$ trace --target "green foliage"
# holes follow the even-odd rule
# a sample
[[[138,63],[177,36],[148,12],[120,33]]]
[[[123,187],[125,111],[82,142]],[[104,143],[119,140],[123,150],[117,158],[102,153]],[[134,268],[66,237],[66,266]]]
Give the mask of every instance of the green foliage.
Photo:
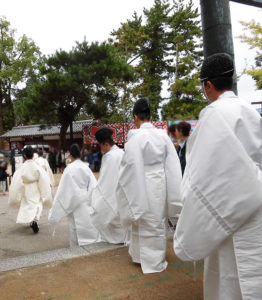
[[[244,34],[240,36],[241,41],[248,44],[249,45],[251,49],[257,49],[257,55],[255,59],[255,67],[246,71],[246,73],[252,76],[252,77],[256,82],[257,87],[258,89],[262,89],[262,27],[260,23],[255,21],[256,20],[252,20],[249,22],[242,22],[244,21],[239,22],[243,25],[243,28],[245,33]]]
[[[194,119],[198,119],[199,114],[202,109],[207,105],[207,101],[192,101],[189,99],[177,100],[179,99],[173,99],[167,104],[169,105],[163,105],[162,110],[162,115],[164,120],[173,120]]]
[[[99,44],[94,42],[90,45],[85,41],[82,43],[77,43],[75,48],[68,52],[60,50],[53,55],[47,58],[41,68],[39,78],[34,80],[33,84],[26,89],[23,101],[18,105],[18,109],[25,119],[30,118],[32,121],[44,124],[61,124],[61,145],[64,141],[66,131],[71,122],[77,118],[80,113],[95,119],[107,119],[110,115],[110,109],[116,102],[118,95],[118,91],[113,84],[126,81],[132,80],[132,68],[123,61],[119,59],[113,46],[106,43]]]
[[[15,37],[15,30],[10,28],[10,23],[5,18],[1,17],[0,20],[0,135],[5,130],[12,128],[15,123],[15,118],[13,104],[23,85],[34,75],[38,67],[38,63],[40,59],[40,51],[33,41],[25,36],[25,35],[16,40]]]
[[[162,115],[163,119],[168,116],[173,119],[176,115],[171,113],[175,108],[164,108],[167,106],[172,106],[174,102],[182,106],[183,101],[189,102],[185,107],[190,111],[190,100],[193,107],[203,106],[203,99],[198,79],[199,68],[201,64],[203,55],[202,51],[201,38],[202,34],[201,30],[198,10],[193,8],[193,3],[189,0],[187,4],[181,0],[172,1],[164,0],[155,0],[152,8],[148,9],[144,9],[143,16],[138,16],[135,12],[132,18],[125,23],[117,30],[112,32],[112,38],[109,40],[117,47],[119,54],[135,67],[137,78],[136,84],[129,88],[129,93],[130,97],[145,96],[150,99],[151,106],[153,113],[153,119],[157,119],[159,109],[163,100],[161,93],[163,81],[168,79],[170,94],[171,92],[170,103],[164,104]],[[186,116],[187,110],[182,109]],[[166,115],[166,111],[171,112]]]
[[[169,49],[173,49],[173,55],[175,58],[175,64],[170,69],[170,76],[173,76],[173,82],[170,86],[171,98],[170,102],[162,106],[162,117],[165,119],[194,119],[198,118],[199,113],[203,107],[205,107],[207,103],[203,97],[199,79],[199,69],[202,63],[203,55],[201,41],[202,32],[200,26],[199,15],[198,10],[193,8],[192,0],[185,6],[184,1],[180,0],[174,3],[173,14],[170,20],[170,25],[172,29],[169,39],[171,45]]]

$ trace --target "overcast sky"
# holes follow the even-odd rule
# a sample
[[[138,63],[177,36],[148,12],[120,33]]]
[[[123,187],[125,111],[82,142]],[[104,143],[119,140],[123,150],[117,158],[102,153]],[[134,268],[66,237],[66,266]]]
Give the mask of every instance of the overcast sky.
[[[131,17],[134,11],[142,13],[143,7],[150,8],[155,0],[48,0],[0,0],[0,11],[1,16],[5,16],[10,23],[12,28],[16,28],[18,37],[24,34],[33,39],[43,54],[53,54],[57,49],[69,50],[75,45],[75,41],[83,41],[85,35],[88,42],[97,41],[105,41],[109,36],[111,31],[120,27],[120,23]],[[250,51],[247,45],[240,42],[237,36],[241,34],[241,27],[239,20],[250,21],[252,18],[258,21],[262,20],[262,9],[232,2],[230,2],[236,64],[238,74],[242,71],[246,64],[250,65],[254,64],[255,51]],[[250,101],[262,99],[262,92],[255,91],[256,89],[254,82],[250,76],[244,75],[240,80],[238,84],[239,95]],[[199,6],[200,0],[194,0],[195,5]]]

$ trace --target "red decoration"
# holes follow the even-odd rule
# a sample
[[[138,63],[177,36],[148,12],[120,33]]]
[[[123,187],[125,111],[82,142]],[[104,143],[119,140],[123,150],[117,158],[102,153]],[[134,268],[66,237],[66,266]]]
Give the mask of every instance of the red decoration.
[[[127,142],[128,132],[131,129],[136,129],[135,124],[133,123],[112,123],[110,124],[105,124],[97,126],[89,125],[83,127],[83,132],[84,144],[97,144],[97,142],[95,138],[95,134],[97,130],[103,127],[108,127],[114,131],[112,138],[116,144],[123,144]],[[168,133],[168,125],[167,121],[155,121],[151,123],[157,128],[166,130]]]

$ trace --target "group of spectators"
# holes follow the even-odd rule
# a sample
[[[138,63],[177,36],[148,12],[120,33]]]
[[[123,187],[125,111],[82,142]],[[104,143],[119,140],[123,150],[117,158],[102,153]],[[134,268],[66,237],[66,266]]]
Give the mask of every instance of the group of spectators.
[[[71,163],[71,160],[69,150],[65,151],[62,149],[58,152],[52,145],[48,153],[46,153],[46,157],[49,163],[51,170],[55,175],[58,171],[62,174],[64,170],[67,165]],[[96,172],[98,172],[100,168],[102,155],[100,151],[96,148],[91,151],[91,150],[88,146],[84,146],[81,153],[81,158],[84,162],[88,162],[89,164],[90,169]]]
[[[85,162],[89,163],[89,166],[92,171],[97,172],[100,170],[102,155],[101,151],[100,151],[96,148],[91,151],[91,150],[88,146],[84,146],[81,152],[81,160]]]
[[[52,146],[51,146],[49,151],[46,156],[47,159],[49,163],[51,169],[54,174],[56,174],[59,169],[60,174],[61,172],[62,174],[65,168],[71,161],[69,151],[66,151],[66,152],[62,149],[59,151],[58,151]]]

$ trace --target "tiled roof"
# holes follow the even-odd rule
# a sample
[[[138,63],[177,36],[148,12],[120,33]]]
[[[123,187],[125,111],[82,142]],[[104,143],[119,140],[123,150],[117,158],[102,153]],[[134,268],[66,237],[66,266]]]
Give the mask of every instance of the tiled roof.
[[[27,136],[38,136],[55,135],[59,135],[60,131],[61,125],[47,127],[41,130],[39,125],[25,125],[27,126],[23,126],[13,127],[12,129],[1,136],[0,137],[1,138],[24,137]],[[87,125],[92,124],[93,120],[84,120],[82,121],[77,121],[73,122],[73,133],[82,133],[83,126]],[[70,133],[70,128],[68,128],[67,133]]]

